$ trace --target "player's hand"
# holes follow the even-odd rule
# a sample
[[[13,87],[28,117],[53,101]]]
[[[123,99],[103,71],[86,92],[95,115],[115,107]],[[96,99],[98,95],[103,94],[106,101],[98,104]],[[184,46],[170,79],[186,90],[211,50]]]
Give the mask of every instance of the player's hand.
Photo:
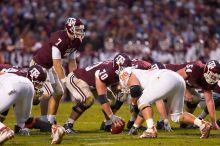
[[[170,125],[169,122],[168,124],[164,124],[164,130],[169,132],[173,132],[173,130]]]
[[[109,117],[113,124],[115,124],[119,126],[122,126],[123,125],[122,118],[117,116],[113,114],[110,116]]]
[[[220,130],[220,128],[217,124],[216,122],[212,122],[211,125],[212,123],[212,129],[215,130]]]
[[[43,94],[43,90],[36,90],[34,94],[33,103],[33,105],[38,105],[40,102],[40,98]]]
[[[25,136],[30,136],[29,131],[29,129],[27,128],[23,128],[19,130],[19,134]]]
[[[173,131],[168,120],[169,119],[164,119],[164,130],[169,132],[173,132]]]

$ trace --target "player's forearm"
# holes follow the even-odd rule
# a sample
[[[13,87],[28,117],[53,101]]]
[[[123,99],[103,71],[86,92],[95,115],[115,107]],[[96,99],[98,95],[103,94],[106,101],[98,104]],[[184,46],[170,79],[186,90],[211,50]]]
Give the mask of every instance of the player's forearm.
[[[204,93],[205,98],[206,102],[206,104],[209,114],[212,124],[213,123],[216,121],[215,108],[215,106],[213,96],[212,91],[208,90],[205,90]]]
[[[211,121],[211,122],[215,122],[216,120],[215,107],[215,106],[213,98],[212,99],[208,99],[206,102],[207,107]]]
[[[70,60],[69,65],[68,63],[69,72],[71,72],[75,70],[76,68],[77,70],[77,64],[75,59],[71,59],[73,60]]]
[[[155,102],[156,104],[157,109],[162,119],[167,119],[167,113],[165,104],[163,100],[159,100]]]
[[[59,66],[54,66],[54,68],[57,74],[59,79],[61,80],[65,78],[65,75],[64,70],[62,66],[58,67]]]
[[[102,107],[102,108],[107,115],[108,117],[113,114],[112,110],[111,110],[109,102],[108,102],[106,103],[105,103],[101,105]]]

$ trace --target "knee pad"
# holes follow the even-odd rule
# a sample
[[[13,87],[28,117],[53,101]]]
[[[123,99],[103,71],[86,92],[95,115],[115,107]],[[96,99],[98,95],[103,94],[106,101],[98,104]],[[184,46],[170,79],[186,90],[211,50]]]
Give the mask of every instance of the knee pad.
[[[83,104],[85,103],[82,103],[78,104],[76,106],[72,107],[72,110],[79,114],[80,115],[90,107],[91,105],[90,106]]]
[[[193,109],[197,107],[198,103],[194,103],[186,101],[186,103],[185,101],[186,105],[189,109]]]
[[[181,113],[180,115],[180,113],[176,114],[170,114],[171,120],[174,122],[179,122],[180,118]]]
[[[94,103],[94,97],[92,96],[90,96],[86,98],[85,106],[89,107],[87,108],[91,107]]]
[[[142,95],[143,91],[143,90],[140,85],[134,85],[130,87],[130,95],[133,97],[138,98]]]

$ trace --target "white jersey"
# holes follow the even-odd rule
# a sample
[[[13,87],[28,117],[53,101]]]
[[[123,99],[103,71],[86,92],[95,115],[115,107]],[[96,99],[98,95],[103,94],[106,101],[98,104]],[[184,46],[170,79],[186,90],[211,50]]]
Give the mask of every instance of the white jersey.
[[[122,71],[121,71],[119,75],[120,83],[122,86],[123,87],[127,88],[127,83],[129,78],[132,72],[136,77],[137,77],[139,81],[141,86],[144,88],[145,88],[151,84],[152,80],[153,79],[158,77],[162,74],[166,72],[170,72],[171,71],[166,69],[156,70],[146,70],[136,69],[131,67],[127,67],[129,68],[126,68]]]
[[[170,70],[165,69],[157,70],[143,70],[131,68],[126,68],[119,73],[120,82],[123,87],[128,88],[127,84],[131,74],[135,75],[139,81],[142,88],[143,88],[143,92],[137,102],[139,109],[141,109],[146,106],[148,106],[154,103],[155,101],[166,98],[168,102],[168,107],[169,105],[171,112],[172,110],[171,114],[179,114],[183,112],[184,98],[185,86],[185,82],[181,76],[174,72]]]

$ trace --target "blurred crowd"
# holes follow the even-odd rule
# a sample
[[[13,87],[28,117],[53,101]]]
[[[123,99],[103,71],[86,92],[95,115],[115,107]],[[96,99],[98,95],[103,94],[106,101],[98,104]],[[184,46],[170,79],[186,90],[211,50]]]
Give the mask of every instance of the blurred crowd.
[[[152,62],[157,61],[165,63],[181,63],[186,61],[199,60],[203,62],[213,59],[220,59],[220,0],[0,0],[0,63],[6,63],[26,67],[28,66],[33,54],[41,47],[42,42],[46,41],[50,33],[64,28],[65,21],[69,16],[80,17],[86,27],[86,34],[80,52],[76,54],[79,58],[79,66],[84,67],[92,64],[95,62],[110,59],[118,52],[125,52],[136,58],[142,59]]]

